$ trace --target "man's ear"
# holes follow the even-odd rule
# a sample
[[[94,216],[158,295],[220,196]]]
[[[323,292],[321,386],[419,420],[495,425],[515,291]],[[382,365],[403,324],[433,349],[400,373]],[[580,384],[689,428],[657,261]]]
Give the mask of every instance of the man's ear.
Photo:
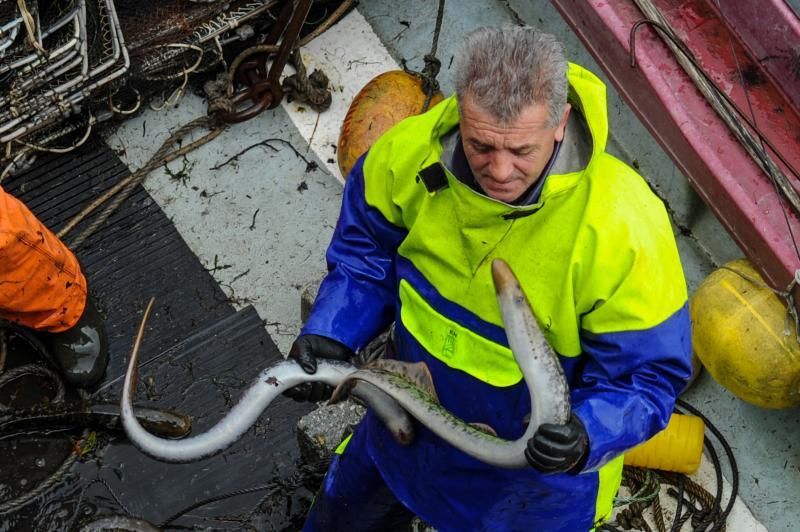
[[[559,142],[563,140],[568,119],[571,109],[571,104],[567,103],[565,106],[562,116],[556,128],[555,135],[555,141]]]

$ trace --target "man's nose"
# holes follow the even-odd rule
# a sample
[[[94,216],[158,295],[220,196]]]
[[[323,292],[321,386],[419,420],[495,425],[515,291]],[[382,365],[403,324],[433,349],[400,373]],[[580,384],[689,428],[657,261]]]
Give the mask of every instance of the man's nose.
[[[509,153],[499,150],[492,153],[492,157],[490,161],[490,170],[492,176],[496,181],[503,182],[510,180],[514,173],[514,166],[512,157]]]

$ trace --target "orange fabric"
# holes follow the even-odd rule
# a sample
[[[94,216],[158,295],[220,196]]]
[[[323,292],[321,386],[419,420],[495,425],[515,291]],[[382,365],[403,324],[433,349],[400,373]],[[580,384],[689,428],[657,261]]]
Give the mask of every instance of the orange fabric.
[[[58,237],[53,233],[21,202],[0,188],[0,318],[19,323],[30,328],[52,332],[61,332],[73,326],[82,315],[86,301],[86,280],[74,255]]]

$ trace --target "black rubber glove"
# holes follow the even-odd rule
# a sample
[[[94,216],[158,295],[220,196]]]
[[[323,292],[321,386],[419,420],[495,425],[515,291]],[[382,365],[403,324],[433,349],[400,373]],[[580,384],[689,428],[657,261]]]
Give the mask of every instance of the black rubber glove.
[[[531,466],[544,473],[553,473],[579,471],[583,466],[588,456],[589,445],[587,433],[583,424],[573,413],[570,419],[565,425],[555,424],[542,424],[528,443],[525,452],[526,459]]]
[[[301,366],[306,373],[311,374],[317,373],[317,359],[321,358],[345,361],[354,356],[354,352],[346,346],[335,340],[317,335],[310,334],[299,336],[290,347],[289,358],[294,358]],[[284,395],[300,402],[328,400],[331,396],[333,391],[331,386],[322,382],[307,382],[296,386],[284,392]]]

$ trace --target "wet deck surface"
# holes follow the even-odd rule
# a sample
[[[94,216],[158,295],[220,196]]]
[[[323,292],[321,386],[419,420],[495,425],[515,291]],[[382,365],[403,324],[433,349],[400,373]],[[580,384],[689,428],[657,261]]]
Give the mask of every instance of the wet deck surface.
[[[102,311],[107,317],[111,359],[106,376],[94,398],[118,401],[124,366],[145,305],[151,296],[157,297],[142,347],[138,402],[177,410],[193,416],[193,432],[207,430],[226,412],[258,371],[280,355],[254,308],[246,307],[237,312],[211,275],[188,248],[168,218],[140,187],[102,229],[76,250]],[[256,507],[268,490],[230,498],[197,509],[172,524],[228,529],[296,529],[313,493],[300,485],[296,464],[299,453],[293,432],[294,423],[310,407],[280,398],[243,439],[218,456],[190,464],[165,464],[149,459],[125,441],[124,436],[98,433],[98,445],[77,462],[53,488],[23,508],[0,516],[0,530],[67,530],[99,515],[128,514],[159,524],[186,507],[211,497],[272,483],[269,515]],[[3,184],[28,205],[45,223],[56,231],[88,202],[128,174],[128,170],[109,148],[97,143],[65,156],[43,159],[30,171]],[[60,466],[81,431],[23,435],[0,442],[0,468],[5,472],[0,483],[0,500],[7,501],[34,488]]]
[[[178,183],[159,169],[145,183],[166,216],[140,190],[104,232],[105,241],[78,250],[109,314],[114,357],[109,375],[120,374],[142,309],[152,292],[160,299],[144,343],[144,358],[155,357],[240,309],[242,301],[226,302],[228,294],[252,302],[278,345],[284,352],[299,328],[298,286],[318,279],[324,270],[324,249],[336,218],[342,188],[324,168],[334,162],[331,143],[320,141],[330,111],[317,115],[305,112],[313,144],[286,105],[225,131],[217,140],[189,155],[192,181]],[[75,467],[80,480],[71,479],[13,521],[0,515],[0,530],[62,529],[69,523],[83,488],[98,477],[108,481],[115,495],[99,482],[91,485],[82,501],[82,512],[98,507],[96,514],[121,512],[126,507],[155,522],[206,496],[270,481],[275,465],[295,460],[293,439],[281,440],[297,416],[284,415],[279,404],[264,435],[249,434],[234,450],[254,456],[273,456],[263,448],[276,449],[287,461],[258,461],[259,470],[229,454],[205,471],[206,461],[188,466],[164,466],[145,459],[118,438],[95,459]],[[797,529],[796,494],[800,485],[799,410],[769,411],[742,403],[704,373],[686,398],[709,417],[729,440],[739,461],[740,495],[771,532]],[[741,254],[660,148],[609,86],[610,115],[612,123],[611,151],[638,168],[669,206],[675,221],[692,232],[676,234],[690,291],[715,267]],[[196,353],[182,355],[174,349],[144,368],[141,376],[154,375],[159,405],[183,408],[206,427],[224,410],[224,390],[232,390],[236,379],[246,384],[260,366],[250,361],[277,355],[263,330],[251,332],[268,346],[255,353],[220,343],[225,353],[197,346]],[[478,25],[525,22],[557,34],[565,42],[570,58],[598,72],[597,66],[548,1],[448,2],[438,52],[443,65],[439,79],[446,94],[452,90],[448,70],[450,58],[463,33]],[[422,68],[422,56],[430,50],[436,4],[414,0],[401,4],[377,0],[357,6],[380,44],[395,62],[404,57],[412,68]],[[332,77],[335,102],[355,93],[344,85],[362,86],[374,73],[395,67],[377,63],[378,46],[354,41],[363,31],[331,29],[304,51]],[[204,113],[205,103],[189,94],[176,109],[160,113],[147,111],[125,123],[118,134],[106,139],[125,150],[129,166],[141,166],[171,130]],[[128,172],[114,160],[98,159],[101,148],[93,147],[49,161],[48,180],[69,167],[102,190]],[[237,514],[244,518],[263,496],[263,492],[200,508],[178,524],[238,528],[238,521],[214,521],[207,516]],[[47,208],[41,196],[48,186],[21,191],[20,196],[56,228],[78,210],[71,185],[58,185],[63,194]],[[306,162],[282,142],[273,149],[252,150],[218,173],[211,169],[254,142],[276,137],[284,139],[321,169],[308,172]],[[172,259],[160,258],[170,246],[154,235],[174,233],[171,220],[198,259],[179,265]],[[291,516],[296,516],[310,492],[299,489],[288,518],[285,499],[275,499],[273,529],[292,529]],[[221,381],[187,384],[190,360],[213,371],[228,372]],[[17,441],[32,450],[24,469],[33,477],[39,455],[52,453],[37,440]],[[126,242],[140,251],[143,266],[132,263],[133,252],[115,259],[112,250]],[[224,268],[210,273],[225,288],[223,294],[201,265],[213,270],[216,255]],[[163,271],[146,275],[138,270],[157,261]],[[4,487],[0,479],[0,499],[19,491],[19,486]],[[237,357],[238,363],[226,366],[221,362],[201,358]],[[258,529],[272,529],[260,516],[250,520]],[[128,219],[135,210],[154,209],[151,215]],[[729,529],[753,530],[740,522],[729,522]],[[181,170],[184,160],[171,163],[173,173]],[[291,475],[292,466],[277,466],[279,472]],[[191,264],[191,276],[175,275]],[[185,286],[193,287],[188,308]],[[6,471],[8,458],[0,458],[0,469]],[[164,486],[150,490],[147,479]],[[359,79],[359,69],[374,69]],[[242,317],[242,331],[252,317]],[[20,186],[20,179],[3,184]],[[117,393],[116,383],[106,393]]]

